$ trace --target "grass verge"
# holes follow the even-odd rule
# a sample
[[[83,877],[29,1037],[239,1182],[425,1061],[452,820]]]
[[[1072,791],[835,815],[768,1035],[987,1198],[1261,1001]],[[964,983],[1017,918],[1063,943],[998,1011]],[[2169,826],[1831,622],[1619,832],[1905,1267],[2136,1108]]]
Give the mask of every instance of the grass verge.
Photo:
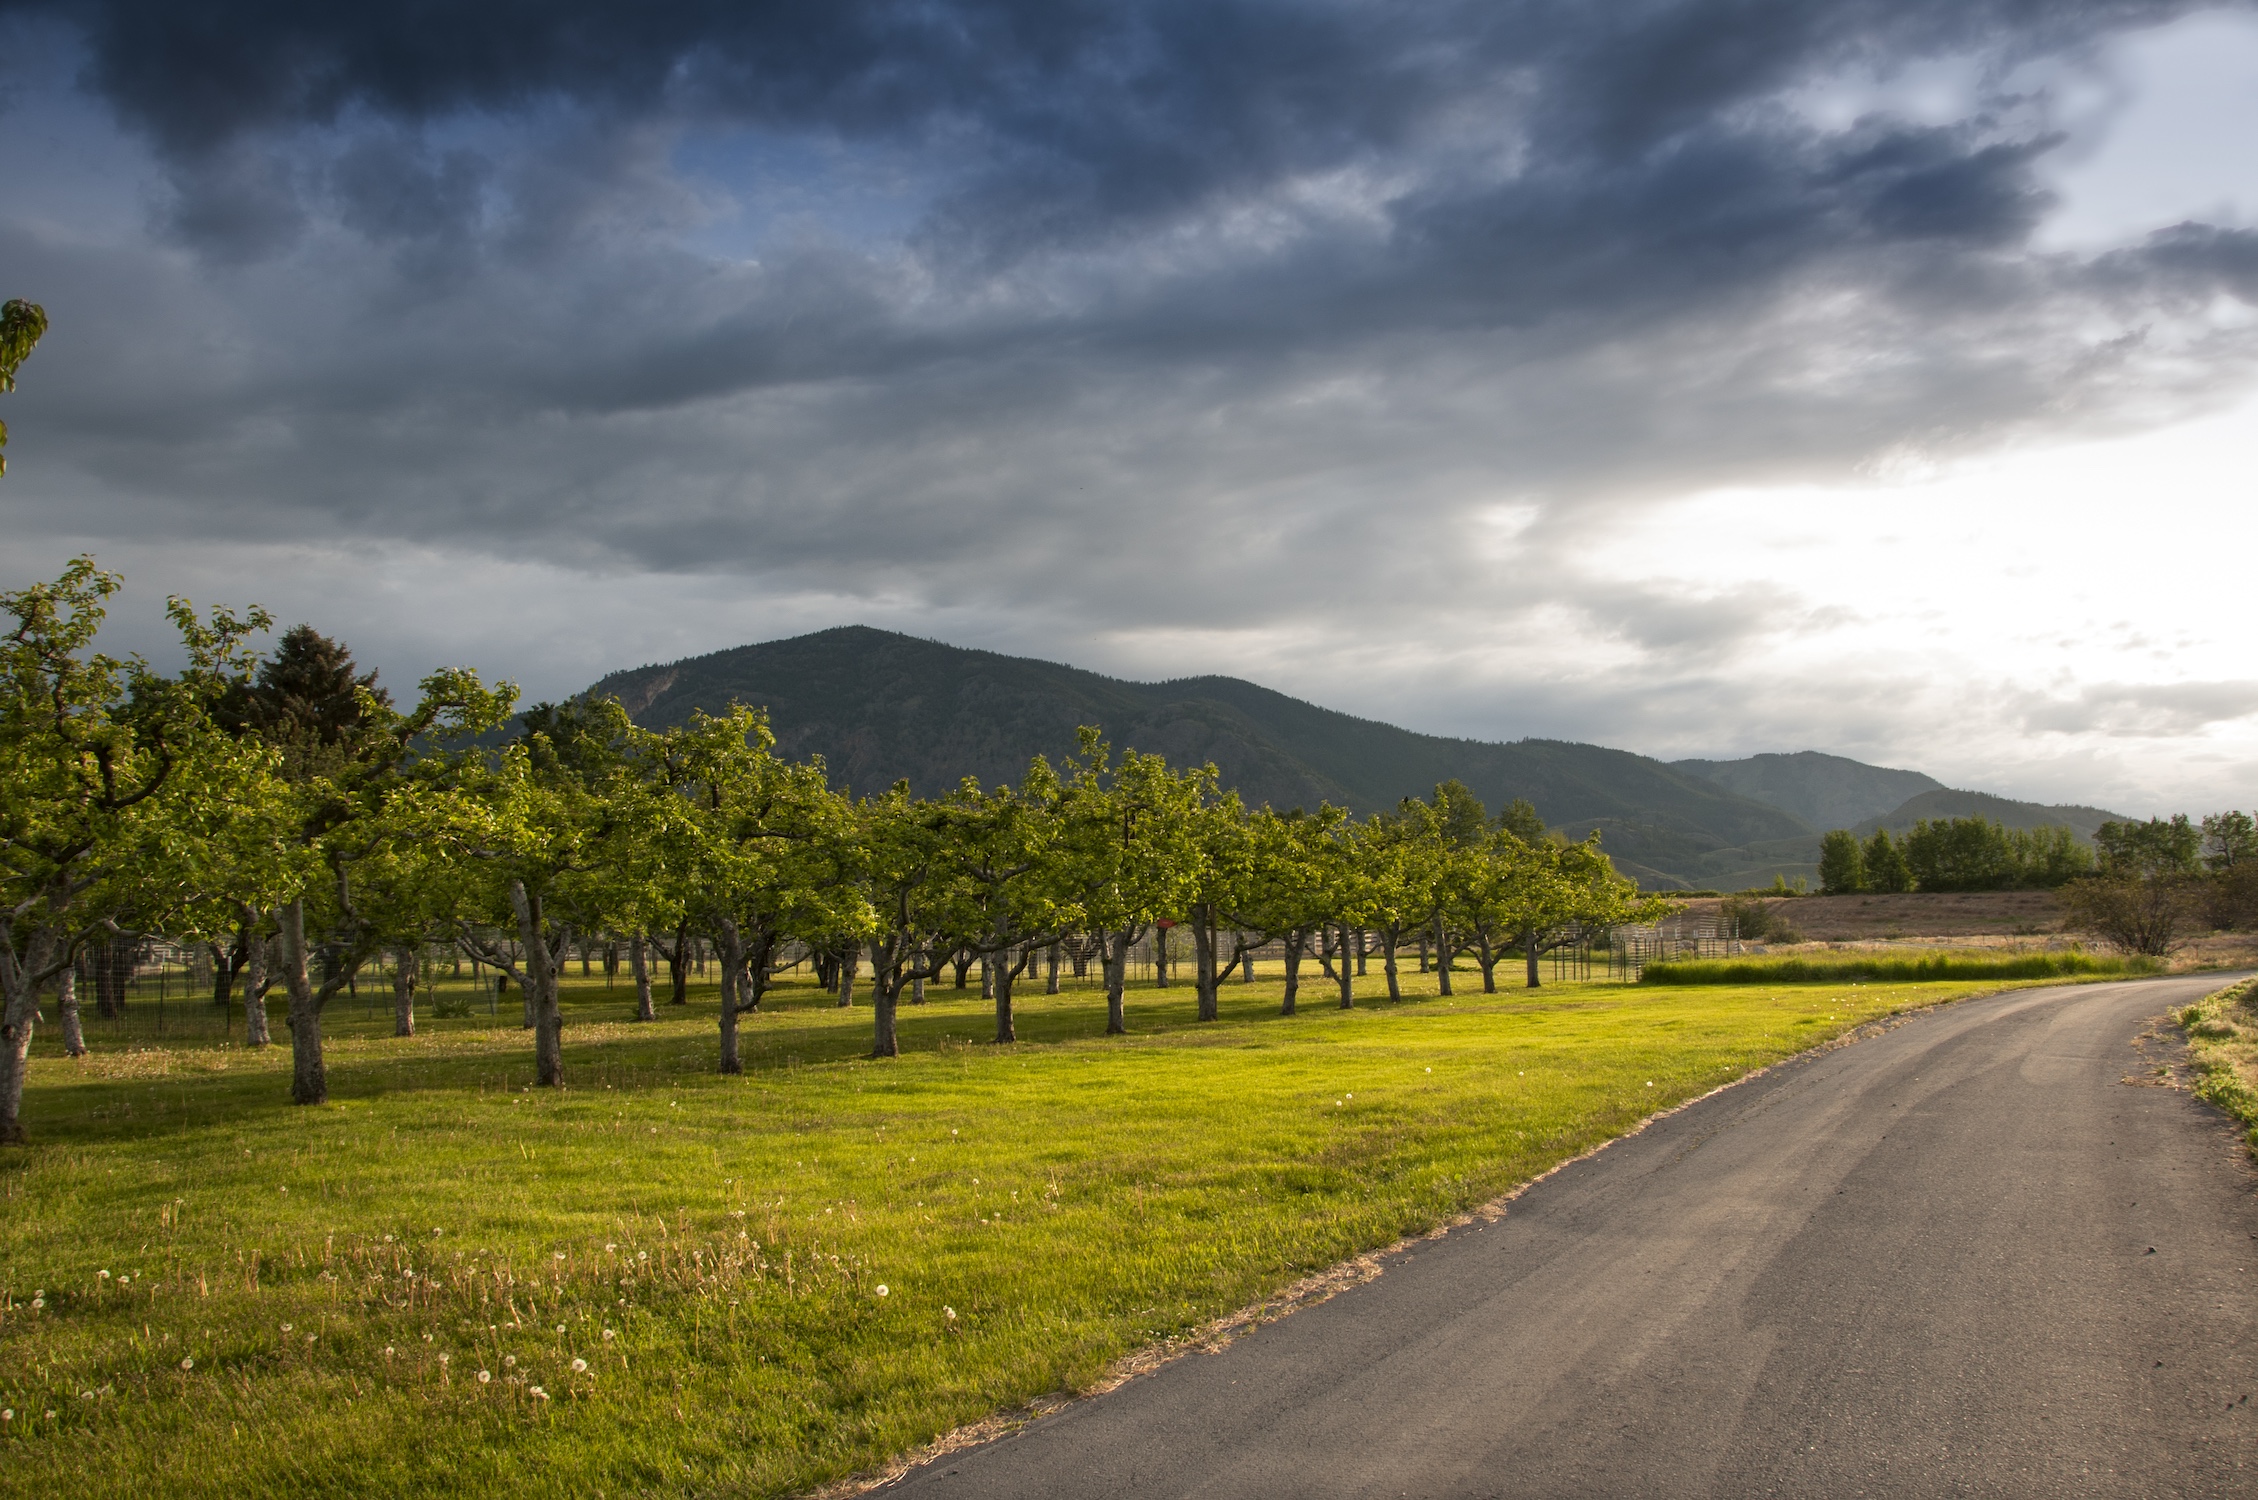
[[[1993,980],[2024,980],[2092,976],[2127,977],[2161,972],[2161,965],[2148,958],[2038,952],[2006,955],[1938,954],[1915,957],[1878,956],[1870,958],[1808,959],[1799,957],[1684,960],[1649,963],[1642,969],[1642,983],[1674,986],[1701,985],[1830,984],[1857,981],[1908,983]]]
[[[2250,1146],[2258,1151],[2258,979],[2240,981],[2178,1011],[2175,1018],[2189,1038],[2191,1067],[2198,1077],[2196,1093],[2247,1127]]]
[[[745,1077],[716,1077],[710,1000],[632,1026],[623,996],[575,995],[564,1091],[532,1091],[530,1048],[517,1032],[438,1028],[412,1039],[346,1034],[332,1048],[333,1103],[314,1110],[287,1105],[287,1048],[120,1049],[35,1067],[24,1114],[37,1142],[0,1158],[0,1492],[29,1495],[482,1494],[527,1487],[591,1495],[784,1494],[853,1473],[990,1413],[1094,1382],[1129,1352],[1182,1336],[1315,1270],[1451,1218],[1676,1104],[1887,1013],[1997,987],[1959,981],[1837,988],[1567,984],[1541,991],[1276,1014],[1276,983],[1229,987],[1223,1021],[1195,1023],[1188,989],[1134,992],[1131,1037],[1102,1038],[1102,1000],[1075,993],[1025,1004],[1017,1047],[989,1045],[986,1008],[948,992],[903,1014],[903,1058],[866,1061],[868,1015],[791,988],[748,1026]]]

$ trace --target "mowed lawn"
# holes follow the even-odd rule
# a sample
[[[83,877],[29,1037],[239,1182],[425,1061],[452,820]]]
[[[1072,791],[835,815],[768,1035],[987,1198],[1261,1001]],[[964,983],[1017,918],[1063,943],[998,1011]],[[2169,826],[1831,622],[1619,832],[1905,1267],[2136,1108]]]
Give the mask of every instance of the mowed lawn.
[[[1376,973],[1347,1013],[1309,984],[1301,1016],[1277,1017],[1278,982],[1229,985],[1220,1023],[1194,1022],[1190,987],[1131,992],[1132,1036],[1104,1038],[1102,995],[1025,996],[1017,1046],[994,1047],[986,1004],[946,988],[902,1015],[904,1057],[867,1061],[869,1010],[840,1011],[803,986],[747,1022],[746,1076],[717,1077],[711,987],[655,1024],[632,1025],[628,992],[577,983],[568,995],[567,1090],[532,1092],[530,1042],[488,1021],[439,1021],[408,1041],[341,1014],[327,1108],[288,1104],[288,1047],[111,1050],[71,1063],[43,1035],[23,1111],[34,1145],[0,1154],[0,1453],[0,1490],[34,1495],[483,1494],[521,1486],[578,1495],[792,1493],[859,1470],[994,1411],[1095,1381],[1122,1355],[1187,1332],[1323,1267],[1475,1207],[1666,1108],[1886,1012],[2001,987],[1994,984],[1657,989],[1589,981],[1452,1000],[1427,997],[1388,1005]]]

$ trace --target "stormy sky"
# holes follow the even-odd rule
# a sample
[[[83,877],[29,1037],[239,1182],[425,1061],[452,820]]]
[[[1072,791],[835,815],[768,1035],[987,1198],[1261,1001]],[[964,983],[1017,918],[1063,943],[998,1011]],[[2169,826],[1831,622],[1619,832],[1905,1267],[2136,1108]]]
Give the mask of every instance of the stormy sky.
[[[12,587],[86,550],[128,577],[116,643],[158,650],[163,596],[268,607],[344,637],[395,686],[456,661],[554,697],[615,668],[855,621],[1146,678],[1230,671],[1345,710],[1448,734],[1575,737],[1671,756],[1820,747],[2007,793],[2151,812],[2258,802],[2258,685],[2249,579],[2258,530],[2258,12],[2127,0],[1638,0],[1592,3],[1288,3],[1260,0],[711,4],[0,0],[0,294],[40,300],[54,324],[11,397],[0,573]]]

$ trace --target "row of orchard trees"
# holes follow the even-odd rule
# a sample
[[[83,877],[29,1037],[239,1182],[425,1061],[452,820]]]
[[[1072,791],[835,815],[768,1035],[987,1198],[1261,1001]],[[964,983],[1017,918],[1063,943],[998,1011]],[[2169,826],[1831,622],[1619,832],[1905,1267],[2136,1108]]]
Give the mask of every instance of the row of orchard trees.
[[[263,663],[246,643],[269,619],[172,606],[188,665],[171,676],[94,650],[94,635],[118,580],[80,559],[55,582],[0,596],[10,619],[0,724],[0,827],[9,918],[0,953],[7,1047],[0,1049],[0,1138],[21,1139],[20,1098],[42,989],[68,983],[73,955],[89,943],[141,933],[224,941],[243,933],[256,963],[270,933],[294,1051],[293,1096],[302,1103],[326,1098],[320,1019],[329,1000],[380,954],[442,940],[503,972],[525,992],[540,1084],[563,1083],[559,973],[576,939],[689,930],[708,937],[721,958],[720,1069],[738,1072],[738,1027],[784,964],[811,950],[868,956],[875,1056],[896,1054],[896,1009],[906,991],[966,953],[990,959],[999,1042],[1013,1039],[1012,988],[1042,952],[1070,937],[1102,945],[1109,1033],[1125,1030],[1121,995],[1132,946],[1164,920],[1192,933],[1199,1016],[1217,1015],[1217,988],[1261,946],[1285,945],[1289,1012],[1303,954],[1347,951],[1351,928],[1375,932],[1393,995],[1398,947],[1424,940],[1475,959],[1487,990],[1509,948],[1536,959],[1580,930],[1651,918],[1659,905],[1616,874],[1596,846],[1546,838],[1523,803],[1496,823],[1455,783],[1379,817],[1250,809],[1219,787],[1215,768],[1180,769],[1134,751],[1115,761],[1092,730],[1062,767],[1037,759],[1019,784],[916,798],[905,785],[857,799],[827,784],[822,765],[780,759],[762,717],[743,709],[666,731],[637,727],[615,701],[536,706],[501,745],[515,695],[458,669],[426,678],[413,709],[400,710],[333,645],[301,626]],[[1332,965],[1350,1003],[1348,964]]]

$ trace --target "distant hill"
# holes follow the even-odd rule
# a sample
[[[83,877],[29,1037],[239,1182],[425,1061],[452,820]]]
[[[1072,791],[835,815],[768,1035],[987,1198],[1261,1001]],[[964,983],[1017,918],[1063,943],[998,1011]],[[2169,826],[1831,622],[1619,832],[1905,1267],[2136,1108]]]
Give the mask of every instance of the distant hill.
[[[1311,807],[1327,801],[1363,812],[1380,811],[1456,776],[1494,809],[1525,796],[1549,823],[1579,837],[1596,827],[1624,870],[1661,889],[1705,884],[1724,868],[1754,867],[1786,849],[1790,878],[1817,857],[1814,830],[1789,813],[1648,757],[1592,745],[1539,739],[1506,744],[1429,736],[1322,708],[1242,680],[1218,676],[1139,684],[1040,660],[969,650],[866,627],[846,627],[608,675],[589,691],[617,695],[639,722],[660,727],[740,702],[766,708],[784,754],[823,757],[836,783],[869,793],[904,778],[921,794],[938,793],[968,774],[990,784],[1017,780],[1034,754],[1071,755],[1079,724],[1098,724],[1118,749],[1156,751],[1183,765],[1214,761],[1227,784],[1255,804]]]
[[[1707,778],[1732,791],[1790,813],[1816,831],[1850,827],[1870,818],[1883,817],[1921,793],[1946,790],[1940,782],[1920,772],[1879,767],[1814,750],[1790,754],[1768,753],[1731,761],[1683,760],[1672,762],[1673,767]]]
[[[1215,762],[1226,784],[1255,805],[1314,807],[1323,801],[1370,814],[1456,777],[1494,809],[1526,797],[1548,824],[1577,839],[1596,829],[1618,868],[1651,889],[1738,888],[1815,876],[1820,831],[1838,826],[1909,828],[1916,818],[1981,813],[2018,827],[2063,820],[2086,836],[2111,814],[2088,808],[2052,809],[1943,788],[1930,777],[1813,752],[1670,764],[1621,750],[1551,739],[1498,743],[1430,736],[1323,708],[1242,680],[1214,675],[1147,684],[855,625],[611,674],[588,691],[617,696],[640,723],[662,727],[739,703],[766,708],[783,754],[824,759],[834,783],[865,794],[906,779],[920,795],[945,791],[968,774],[989,785],[1016,781],[1037,753],[1058,760],[1074,753],[1079,725],[1098,724],[1117,750],[1160,752],[1179,765]]]
[[[2128,821],[2126,815],[2082,805],[2043,805],[1998,797],[1985,793],[1939,788],[1913,797],[1884,816],[1871,817],[1854,828],[1861,837],[1870,836],[1876,829],[1886,827],[1894,834],[1908,831],[1921,819],[1981,816],[2008,827],[2023,829],[2066,824],[2081,838],[2089,840],[2104,821]]]

